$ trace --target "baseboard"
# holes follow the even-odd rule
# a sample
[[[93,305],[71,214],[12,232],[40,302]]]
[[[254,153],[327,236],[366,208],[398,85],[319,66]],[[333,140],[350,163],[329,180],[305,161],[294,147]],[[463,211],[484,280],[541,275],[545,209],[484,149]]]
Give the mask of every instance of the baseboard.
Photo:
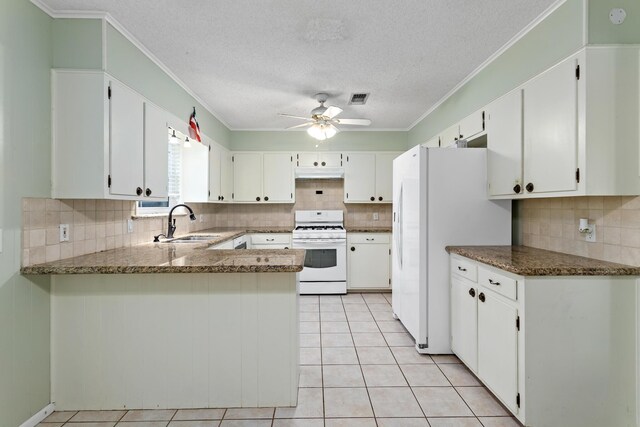
[[[20,427],[35,427],[43,420],[52,413],[54,412],[55,406],[52,402],[42,409],[35,414],[30,418],[20,425]]]

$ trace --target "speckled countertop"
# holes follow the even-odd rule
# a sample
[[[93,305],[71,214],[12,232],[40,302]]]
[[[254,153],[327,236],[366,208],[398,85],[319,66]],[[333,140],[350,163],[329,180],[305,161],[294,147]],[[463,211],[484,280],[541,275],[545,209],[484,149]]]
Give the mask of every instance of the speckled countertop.
[[[391,233],[393,228],[389,227],[377,227],[357,226],[349,226],[345,227],[346,231],[350,233]]]
[[[459,255],[512,273],[524,276],[633,276],[640,275],[640,267],[636,267],[551,251],[522,246],[446,246],[447,252]]]
[[[148,243],[126,248],[121,248],[21,268],[21,274],[129,274],[152,273],[227,273],[250,272],[300,272],[303,268],[305,250],[292,249],[274,250],[207,250],[208,247],[248,233],[282,233],[291,232],[290,228],[279,228],[257,229],[215,229],[189,233],[189,235],[214,235],[210,239],[189,243]]]

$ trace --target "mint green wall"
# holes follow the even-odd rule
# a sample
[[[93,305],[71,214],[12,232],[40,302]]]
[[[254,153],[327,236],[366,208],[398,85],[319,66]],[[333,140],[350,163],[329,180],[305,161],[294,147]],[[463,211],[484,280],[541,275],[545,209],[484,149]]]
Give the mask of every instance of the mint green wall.
[[[410,147],[425,142],[443,130],[524,82],[583,46],[583,0],[567,0],[564,4],[491,63],[409,131],[408,142]]]
[[[55,19],[52,24],[53,66],[55,68],[94,69],[102,69],[102,19]]]
[[[21,245],[22,197],[46,197],[50,195],[50,69],[52,65],[52,20],[27,0],[1,0],[0,5],[0,227],[3,231],[3,250],[0,254],[0,427],[18,426],[50,402],[50,355],[49,316],[50,310],[49,279],[44,277],[30,279],[20,276]]]
[[[381,131],[353,131],[341,132],[332,138],[323,142],[319,142],[312,138],[305,131],[233,131],[231,135],[231,149],[241,151],[312,151],[317,149],[324,151],[357,151],[364,150],[387,151],[407,151],[407,132]],[[318,143],[319,147],[315,148]]]
[[[591,44],[612,44],[616,43],[631,44],[635,44],[640,43],[640,2],[637,0],[589,0],[588,41]],[[620,25],[613,25],[609,19],[609,13],[612,8],[622,8],[626,10],[627,17],[624,23]]]
[[[198,120],[202,132],[220,144],[229,147],[231,138],[229,129],[210,113],[135,46],[118,31],[110,25],[107,25],[107,72],[127,84],[158,105],[187,122],[194,106],[196,107]]]

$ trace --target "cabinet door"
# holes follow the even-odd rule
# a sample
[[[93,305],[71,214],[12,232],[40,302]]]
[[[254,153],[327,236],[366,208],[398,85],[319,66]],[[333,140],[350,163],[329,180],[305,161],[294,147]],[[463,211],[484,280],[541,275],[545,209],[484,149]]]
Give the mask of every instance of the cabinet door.
[[[522,91],[518,89],[495,101],[486,107],[489,195],[494,196],[519,194],[525,191],[522,185]]]
[[[531,185],[534,193],[541,193],[576,190],[577,185],[576,179],[577,157],[577,108],[578,98],[576,73],[577,59],[571,58],[544,73],[524,86],[524,179],[525,187]]]
[[[237,202],[258,202],[262,201],[262,179],[263,175],[262,168],[262,153],[239,153],[235,152],[233,156],[234,184],[234,195],[233,200]]]
[[[440,146],[440,138],[441,137],[437,136],[423,144],[427,147],[430,148],[436,148]]]
[[[226,202],[231,202],[234,184],[233,156],[230,151],[223,148],[221,151],[221,163],[220,167],[221,173],[221,201]]]
[[[347,253],[348,286],[350,289],[367,288],[373,288],[388,289],[390,285],[389,257],[389,244],[364,244],[350,244]]]
[[[452,275],[451,284],[451,346],[453,351],[472,371],[477,372],[477,344],[478,340],[477,321],[477,290],[474,283]]]
[[[459,131],[459,127],[456,123],[456,125],[450,127],[443,132],[440,136],[440,147],[448,147],[455,144],[458,139],[460,135]]]
[[[263,200],[267,202],[278,202],[282,203],[287,202],[293,203],[293,198],[294,188],[293,159],[291,153],[264,153],[263,158]]]
[[[387,203],[391,203],[392,199],[393,171],[393,160],[397,157],[398,153],[382,153],[376,154],[376,189],[375,198],[377,202]]]
[[[485,130],[484,111],[480,110],[466,117],[460,121],[459,126],[459,130],[460,138],[469,138],[480,133]]]
[[[222,188],[221,184],[222,178],[222,165],[223,161],[222,156],[223,153],[221,148],[216,145],[210,145],[209,158],[209,188],[208,192],[209,200],[215,202],[221,201],[222,193]]]
[[[319,166],[319,158],[318,153],[314,152],[304,152],[296,154],[297,166],[302,167],[315,167]]]
[[[142,97],[117,81],[110,81],[111,95],[109,107],[110,111],[110,170],[111,180],[110,193],[115,195],[138,196],[142,197],[144,182],[143,166],[144,162],[144,139],[143,135],[144,125],[144,102]]]
[[[144,103],[144,172],[145,196],[151,198],[166,199],[168,196],[168,135],[167,116],[165,111],[150,103]]]
[[[319,153],[319,163],[321,167],[342,167],[343,164],[342,159],[342,153]]]
[[[508,408],[517,413],[516,397],[518,392],[517,383],[517,332],[516,323],[518,314],[515,307],[490,290],[478,287],[478,375],[486,384],[503,402]]]
[[[370,203],[377,199],[375,197],[376,169],[375,165],[376,155],[373,153],[348,153],[346,157],[344,183],[345,203],[369,202]]]

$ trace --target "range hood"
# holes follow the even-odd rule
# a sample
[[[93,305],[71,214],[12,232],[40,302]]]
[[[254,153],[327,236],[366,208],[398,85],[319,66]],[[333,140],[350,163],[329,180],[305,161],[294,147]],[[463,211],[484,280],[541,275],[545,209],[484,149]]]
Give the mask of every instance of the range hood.
[[[295,179],[340,179],[344,178],[344,169],[339,167],[296,167],[295,170]]]

